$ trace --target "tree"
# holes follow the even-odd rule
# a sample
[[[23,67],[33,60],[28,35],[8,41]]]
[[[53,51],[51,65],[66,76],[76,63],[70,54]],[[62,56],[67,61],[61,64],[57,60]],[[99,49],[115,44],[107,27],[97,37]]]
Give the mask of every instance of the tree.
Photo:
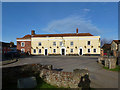
[[[112,40],[110,38],[109,40],[105,38],[104,38],[102,39],[101,40],[101,47],[105,44],[111,44]]]

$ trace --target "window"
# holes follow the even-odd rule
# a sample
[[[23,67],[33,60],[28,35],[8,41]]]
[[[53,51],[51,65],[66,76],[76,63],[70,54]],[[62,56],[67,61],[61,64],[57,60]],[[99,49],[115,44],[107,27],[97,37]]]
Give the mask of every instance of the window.
[[[56,49],[53,49],[53,53],[56,53]]]
[[[69,44],[72,46],[73,46],[73,41]]]
[[[73,53],[73,49],[70,49],[70,52]]]
[[[39,49],[39,53],[41,53],[41,49]]]
[[[60,42],[60,46],[62,46],[62,42]]]
[[[53,42],[53,46],[56,46],[56,42]]]
[[[88,45],[90,45],[90,41],[88,41]]]
[[[93,52],[96,53],[96,49],[93,49]]]
[[[25,46],[25,42],[21,42],[21,47],[24,47]]]
[[[33,53],[36,53],[36,49],[33,49]]]
[[[21,49],[21,53],[24,53],[25,51],[25,49]]]
[[[88,49],[88,53],[90,53],[90,49]]]
[[[39,46],[41,46],[42,45],[40,41],[38,45]]]

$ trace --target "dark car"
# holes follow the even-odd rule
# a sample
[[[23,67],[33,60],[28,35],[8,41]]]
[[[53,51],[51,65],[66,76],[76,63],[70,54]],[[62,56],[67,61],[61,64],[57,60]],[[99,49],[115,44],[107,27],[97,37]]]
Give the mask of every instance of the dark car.
[[[12,58],[10,59],[19,58],[20,57],[20,53],[17,51],[10,51],[6,53],[5,56],[7,58]]]

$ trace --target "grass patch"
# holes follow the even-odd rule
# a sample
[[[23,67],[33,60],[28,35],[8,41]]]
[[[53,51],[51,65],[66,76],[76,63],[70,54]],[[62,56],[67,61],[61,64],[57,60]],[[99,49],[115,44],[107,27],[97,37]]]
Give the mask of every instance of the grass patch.
[[[42,81],[44,80],[39,77],[36,78],[37,82],[37,85],[35,89],[36,90],[39,88],[59,88],[55,86],[53,86],[49,84],[44,81]]]
[[[120,71],[120,66],[117,65],[115,69],[110,69],[107,67],[103,67],[104,69],[112,71]]]

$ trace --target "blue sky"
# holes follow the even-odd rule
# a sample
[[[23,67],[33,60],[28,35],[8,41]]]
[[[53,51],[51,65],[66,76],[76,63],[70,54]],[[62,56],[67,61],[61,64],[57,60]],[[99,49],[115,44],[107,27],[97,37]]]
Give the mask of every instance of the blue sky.
[[[27,34],[31,34],[31,30],[36,30],[34,31],[38,34],[43,34],[50,33],[48,34],[55,33],[75,33],[76,28],[78,27],[79,29],[79,33],[90,33],[94,35],[99,35],[102,37],[100,38],[113,39],[118,39],[118,3],[116,2],[70,2],[58,2],[60,3],[54,2],[30,2],[32,3],[27,2],[15,3],[10,2],[8,3],[2,3],[2,41],[8,42],[12,41],[16,43],[16,38],[18,38],[22,37]]]

